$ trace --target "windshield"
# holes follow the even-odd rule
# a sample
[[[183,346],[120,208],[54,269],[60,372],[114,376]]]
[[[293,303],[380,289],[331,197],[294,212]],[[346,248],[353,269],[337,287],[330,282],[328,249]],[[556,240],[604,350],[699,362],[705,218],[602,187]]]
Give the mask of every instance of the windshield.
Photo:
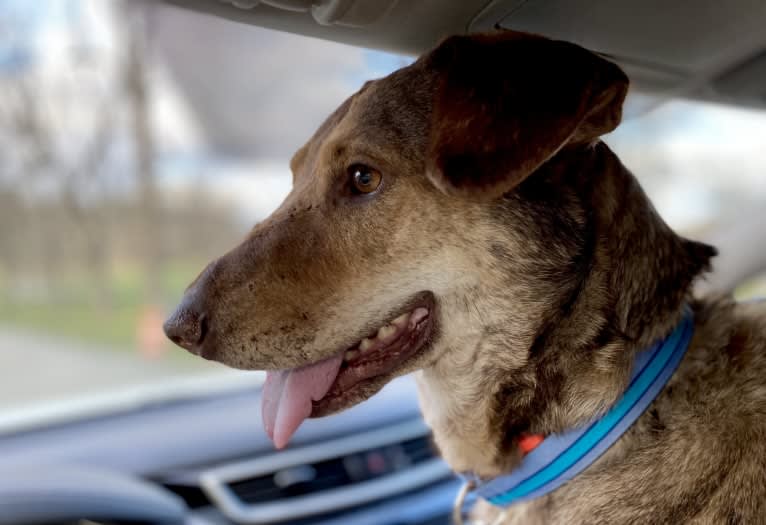
[[[0,385],[0,429],[68,417],[89,410],[259,384],[261,373],[234,371],[189,355],[167,342],[160,329],[164,318],[191,279],[211,260],[233,247],[254,224],[268,215],[290,190],[289,158],[328,114],[367,79],[378,77],[409,63],[412,59],[238,24],[161,5],[97,0],[11,1],[0,3]],[[766,112],[664,98],[632,93],[623,125],[605,140],[636,174],[669,224],[690,235],[702,235],[749,209],[761,209],[766,199],[764,137],[766,133]],[[742,293],[756,294],[765,289],[754,281]]]

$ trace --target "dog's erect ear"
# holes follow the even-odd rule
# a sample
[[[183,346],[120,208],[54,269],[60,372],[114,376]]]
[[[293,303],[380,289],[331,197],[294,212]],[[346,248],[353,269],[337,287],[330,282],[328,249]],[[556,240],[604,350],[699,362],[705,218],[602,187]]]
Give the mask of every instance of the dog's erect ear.
[[[628,79],[618,66],[576,45],[523,33],[507,31],[490,34],[450,37],[424,58],[426,68],[432,71],[436,78],[426,175],[441,189],[449,193],[497,197],[511,190],[565,145],[588,142],[614,129],[620,122],[623,102],[628,86]]]

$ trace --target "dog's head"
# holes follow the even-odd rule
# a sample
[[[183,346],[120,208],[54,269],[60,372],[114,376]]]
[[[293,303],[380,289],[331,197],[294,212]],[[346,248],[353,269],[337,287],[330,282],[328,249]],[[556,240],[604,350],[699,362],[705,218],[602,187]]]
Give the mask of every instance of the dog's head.
[[[264,422],[278,446],[282,446],[305,417],[325,415],[363,401],[396,376],[422,368],[442,382],[423,392],[423,402],[436,395],[461,398],[439,402],[446,419],[465,416],[481,401],[470,397],[480,386],[489,401],[495,396],[494,373],[524,366],[552,310],[561,308],[580,287],[591,260],[583,254],[594,249],[587,192],[594,185],[562,167],[568,157],[577,158],[618,125],[628,80],[617,66],[575,45],[519,33],[451,37],[412,65],[366,85],[340,106],[292,158],[293,189],[281,206],[237,247],[209,265],[189,287],[179,308],[165,326],[170,339],[195,353],[237,368],[271,370],[264,393]]]

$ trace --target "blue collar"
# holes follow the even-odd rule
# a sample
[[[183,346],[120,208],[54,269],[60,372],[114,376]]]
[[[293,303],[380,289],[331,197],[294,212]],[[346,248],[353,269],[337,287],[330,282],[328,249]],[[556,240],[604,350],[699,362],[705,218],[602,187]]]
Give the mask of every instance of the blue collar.
[[[546,437],[537,447],[524,457],[520,465],[511,473],[480,484],[469,496],[470,500],[480,497],[497,506],[507,507],[515,503],[540,497],[553,491],[587,468],[627,431],[630,427],[649,406],[667,383],[683,358],[694,331],[693,315],[687,307],[683,320],[668,337],[637,355],[630,383],[622,397],[605,415],[579,428]]]

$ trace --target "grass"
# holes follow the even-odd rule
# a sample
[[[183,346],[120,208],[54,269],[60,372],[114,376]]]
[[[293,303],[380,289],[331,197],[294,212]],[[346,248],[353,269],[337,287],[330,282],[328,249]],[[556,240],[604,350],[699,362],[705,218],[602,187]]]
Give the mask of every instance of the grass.
[[[119,347],[133,346],[135,340],[135,329],[139,314],[139,308],[135,306],[111,308],[107,311],[99,311],[86,304],[19,303],[2,302],[0,306],[0,323],[50,334],[64,336],[85,341],[101,343]]]
[[[115,267],[107,287],[110,299],[108,305],[99,307],[98,295],[92,279],[86,274],[62,276],[50,293],[39,297],[13,298],[10,292],[12,284],[0,278],[0,324],[12,326],[52,335],[57,335],[88,342],[104,344],[116,348],[134,348],[136,340],[136,329],[144,304],[144,280],[139,267],[126,265]],[[199,272],[202,264],[175,263],[166,265],[161,274],[162,301],[167,310],[180,298],[185,287]]]

